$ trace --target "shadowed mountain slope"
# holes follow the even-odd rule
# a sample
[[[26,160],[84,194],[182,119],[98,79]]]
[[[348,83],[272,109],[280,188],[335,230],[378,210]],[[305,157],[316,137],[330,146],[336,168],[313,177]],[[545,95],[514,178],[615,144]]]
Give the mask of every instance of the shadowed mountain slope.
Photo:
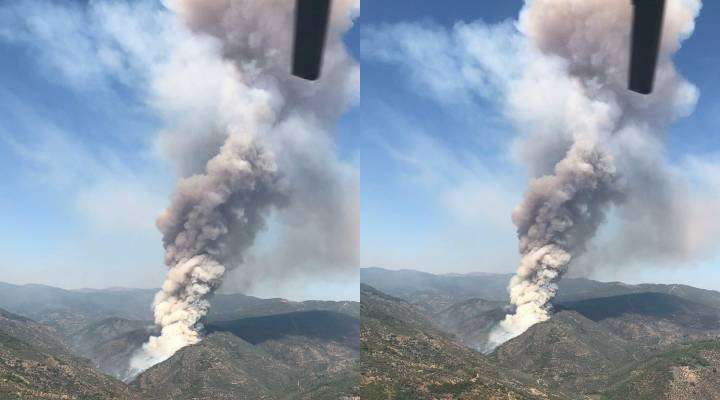
[[[230,332],[250,343],[255,345],[270,340],[276,340],[291,336],[302,336],[319,339],[346,342],[356,340],[359,334],[359,320],[347,315],[334,312],[316,310],[247,318],[231,321],[217,321],[209,323],[206,328],[209,333],[220,331]]]
[[[660,319],[671,320],[678,324],[689,328],[704,329],[715,329],[720,328],[720,313],[718,309],[663,293],[639,293],[632,294],[583,300],[582,301],[561,303],[555,307],[559,310],[571,310],[579,313],[587,318],[597,322],[607,319],[620,317],[627,314],[636,314]]]
[[[613,333],[627,340],[640,345],[667,345],[692,340],[701,340],[720,335],[720,309],[715,308],[678,297],[662,293],[638,293],[634,294],[598,298],[558,304],[555,308],[559,310],[571,310],[579,313],[603,326]]]

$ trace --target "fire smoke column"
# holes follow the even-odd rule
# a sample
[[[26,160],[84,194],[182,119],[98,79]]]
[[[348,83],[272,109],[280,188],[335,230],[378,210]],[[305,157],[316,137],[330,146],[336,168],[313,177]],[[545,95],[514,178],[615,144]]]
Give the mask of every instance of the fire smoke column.
[[[521,262],[509,286],[511,303],[516,307],[490,334],[488,348],[492,348],[522,333],[531,326],[550,317],[550,301],[557,292],[557,284],[573,261],[583,254],[589,242],[605,219],[606,213],[613,203],[621,204],[635,190],[653,190],[642,178],[654,174],[645,158],[663,140],[664,131],[671,122],[691,109],[697,96],[695,88],[678,75],[670,58],[692,31],[700,6],[699,0],[668,0],[655,92],[646,98],[626,90],[631,12],[631,2],[627,0],[527,0],[520,16],[518,27],[531,54],[537,54],[529,64],[548,62],[557,82],[563,82],[564,98],[560,103],[548,105],[556,115],[559,109],[563,116],[555,128],[557,132],[533,133],[531,127],[522,127],[529,135],[519,142],[520,151],[535,175],[520,205],[514,210],[512,218],[517,228]],[[529,98],[537,99],[532,78],[521,77],[509,83],[509,89],[518,92],[509,94],[509,115],[535,115],[542,122],[542,111]],[[550,139],[561,144],[553,146],[538,146],[536,141]],[[540,163],[554,162],[554,167],[547,171]]]
[[[196,343],[200,340],[201,320],[207,313],[209,308],[208,298],[219,286],[226,269],[225,264],[228,254],[240,254],[251,245],[257,234],[264,226],[264,214],[271,205],[280,205],[283,200],[283,196],[278,186],[277,168],[271,154],[250,140],[250,136],[232,135],[223,146],[219,154],[208,162],[206,174],[190,176],[180,181],[169,206],[158,218],[157,224],[162,233],[166,252],[165,261],[169,268],[166,279],[154,302],[155,321],[161,328],[160,336],[152,337],[143,347],[143,354],[133,359],[133,369],[140,371],[169,357],[182,347]]]
[[[554,174],[542,177],[532,181],[523,201],[513,213],[513,220],[518,230],[522,258],[516,274],[510,282],[511,303],[516,306],[515,314],[507,315],[500,328],[493,331],[490,338],[491,344],[496,345],[518,335],[534,324],[549,319],[549,302],[557,292],[557,282],[566,272],[573,257],[583,250],[588,240],[592,237],[604,218],[606,208],[620,193],[615,165],[611,156],[600,147],[591,135],[581,135],[563,160],[556,165]]]
[[[169,134],[163,140],[172,149],[180,149],[175,160],[180,169],[193,171],[179,181],[169,205],[156,220],[163,237],[168,274],[153,303],[155,322],[161,330],[159,336],[151,337],[131,360],[131,376],[169,358],[182,347],[199,342],[202,337],[202,320],[209,310],[209,299],[221,283],[226,271],[245,263],[246,252],[264,227],[266,218],[273,209],[288,210],[301,222],[308,215],[328,214],[327,221],[335,219],[334,203],[343,201],[339,190],[327,190],[322,201],[307,201],[338,181],[333,149],[333,128],[337,120],[352,102],[359,85],[359,69],[345,50],[341,35],[350,27],[359,7],[358,0],[336,0],[331,15],[323,74],[319,81],[310,83],[291,76],[289,71],[292,40],[293,3],[285,0],[177,0],[164,3],[189,31],[206,41],[211,40],[216,51],[200,67],[222,64],[222,69],[208,69],[207,75],[225,74],[218,91],[209,96],[217,102],[214,118],[195,118],[194,111],[205,117],[210,107],[193,108],[178,125],[177,135]],[[172,100],[177,81],[182,83],[184,70],[182,62],[177,69],[168,68],[158,78],[167,95]],[[191,148],[175,145],[184,135],[198,131],[196,121],[207,121]],[[224,143],[216,144],[218,132],[224,137]],[[206,150],[216,147],[218,151],[209,157]],[[249,275],[263,273],[253,270]]]

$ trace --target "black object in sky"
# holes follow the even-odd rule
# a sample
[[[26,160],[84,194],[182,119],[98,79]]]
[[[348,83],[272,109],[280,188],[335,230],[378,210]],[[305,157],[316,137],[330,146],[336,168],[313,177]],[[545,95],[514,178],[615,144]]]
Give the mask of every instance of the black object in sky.
[[[316,80],[320,75],[321,66],[322,62],[325,42],[329,19],[331,0],[297,0],[296,7],[295,32],[294,40],[292,74],[301,78],[309,80]]]
[[[634,7],[634,18],[632,32],[632,44],[629,83],[629,89],[637,93],[646,94],[652,93],[662,29],[665,4],[665,0],[632,0]]]

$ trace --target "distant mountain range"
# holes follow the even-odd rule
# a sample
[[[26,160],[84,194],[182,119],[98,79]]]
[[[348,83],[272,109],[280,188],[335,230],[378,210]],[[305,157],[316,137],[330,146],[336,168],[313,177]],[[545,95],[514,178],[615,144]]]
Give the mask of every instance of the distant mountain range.
[[[524,398],[531,399],[720,399],[720,293],[681,285],[629,285],[617,282],[606,283],[583,279],[563,279],[554,304],[555,313],[549,321],[535,325],[522,335],[505,343],[489,354],[483,354],[489,330],[511,310],[505,289],[510,276],[497,274],[435,275],[411,270],[397,271],[369,268],[361,270],[362,289],[361,294],[361,393],[363,399],[411,398],[416,399]]]
[[[157,289],[139,289],[115,288],[100,290],[68,290],[42,285],[16,285],[0,282],[0,307],[17,314],[26,316],[40,322],[53,326],[64,332],[72,333],[92,323],[111,317],[116,317],[130,320],[149,321],[153,319],[151,305]],[[273,299],[261,299],[240,294],[218,294],[213,298],[209,319],[237,319],[246,317],[306,310],[322,310],[335,311],[355,316],[359,316],[359,303],[350,301],[315,301],[295,302],[277,298]]]
[[[294,302],[281,299],[263,299],[236,294],[220,294],[213,299],[212,311],[206,321],[206,338],[199,344],[182,349],[176,355],[146,371],[131,382],[123,383],[128,376],[130,358],[154,331],[150,307],[155,290],[117,288],[104,290],[66,290],[40,285],[15,285],[0,283],[0,399],[284,399],[357,399],[359,347],[359,303],[323,301]]]
[[[361,282],[393,295],[414,297],[440,295],[452,300],[478,298],[504,302],[508,301],[507,287],[512,274],[475,273],[438,275],[412,270],[390,270],[379,268],[362,268],[360,274]],[[648,284],[632,285],[619,282],[602,282],[580,278],[566,278],[560,281],[558,294],[555,300],[559,302],[573,301],[633,293],[655,292],[673,295],[720,309],[720,292],[696,288],[690,286],[677,284]]]

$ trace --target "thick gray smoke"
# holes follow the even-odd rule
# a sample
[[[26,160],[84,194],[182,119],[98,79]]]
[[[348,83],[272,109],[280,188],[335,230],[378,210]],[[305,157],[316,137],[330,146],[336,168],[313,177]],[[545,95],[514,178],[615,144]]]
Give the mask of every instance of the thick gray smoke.
[[[617,199],[621,191],[618,185],[617,173],[612,157],[599,146],[592,132],[584,132],[573,145],[564,159],[557,164],[554,174],[542,177],[532,181],[523,201],[513,213],[513,220],[518,229],[522,259],[516,274],[510,283],[511,301],[516,307],[515,314],[508,316],[502,323],[503,333],[522,332],[536,322],[549,318],[548,303],[557,291],[556,282],[565,274],[573,257],[583,251],[587,243],[604,219],[606,209],[613,199]],[[495,331],[491,340],[504,342]]]
[[[242,256],[265,224],[265,216],[270,206],[283,204],[284,196],[279,184],[278,173],[272,154],[252,142],[252,136],[239,133],[230,136],[218,155],[208,162],[206,173],[185,178],[179,182],[170,205],[158,218],[157,225],[163,234],[165,261],[169,268],[166,280],[154,301],[155,321],[162,329],[160,336],[151,338],[144,348],[145,357],[133,359],[133,369],[142,370],[174,353],[178,348],[200,341],[201,320],[209,310],[209,297],[219,286],[227,265],[232,266],[242,262]]]
[[[347,54],[341,35],[352,26],[353,18],[359,11],[359,0],[333,0],[330,25],[321,81],[311,84],[291,76],[289,72],[294,12],[294,2],[276,0],[260,1],[181,1],[172,6],[197,36],[210,38],[220,46],[218,50],[226,64],[241,72],[240,82],[252,81],[253,91],[267,96],[274,123],[273,128],[264,133],[264,139],[276,155],[276,161],[292,199],[287,206],[273,214],[276,242],[283,244],[279,247],[252,249],[242,270],[232,276],[232,284],[241,289],[252,288],[259,277],[266,280],[306,277],[313,273],[329,276],[338,272],[345,276],[356,272],[359,258],[358,249],[359,215],[357,167],[338,160],[334,135],[335,123],[348,106],[359,101],[359,66]],[[180,117],[182,124],[162,138],[160,144],[183,175],[201,172],[208,159],[217,152],[225,137],[223,124],[217,127],[217,119],[212,116],[198,130],[197,119]]]
[[[647,169],[647,153],[635,153],[661,141],[668,124],[692,108],[697,92],[676,73],[670,57],[693,29],[694,20],[700,8],[699,0],[668,0],[655,93],[646,97],[629,92],[626,88],[631,18],[631,2],[626,0],[528,0],[521,13],[519,27],[530,49],[550,62],[558,63],[559,78],[565,82],[565,91],[560,103],[548,105],[562,111],[561,131],[549,134],[541,129],[518,142],[517,151],[523,159],[530,161],[531,170],[538,175],[531,183],[522,202],[513,213],[513,221],[518,229],[521,263],[510,284],[511,303],[517,307],[490,335],[491,347],[518,335],[534,324],[550,317],[550,302],[557,290],[557,282],[567,271],[573,260],[582,254],[602,223],[611,204],[627,197],[637,198],[632,188],[635,184],[643,190],[648,187],[639,177],[656,175],[663,172]],[[527,86],[523,76],[513,88],[521,90],[512,99],[513,112],[531,114],[536,103],[522,98],[537,93]],[[554,146],[538,146],[534,142],[555,136]]]
[[[324,257],[328,269],[354,268],[356,242],[347,245],[348,224],[352,230],[357,211],[347,205],[342,189],[352,181],[352,173],[346,173],[335,158],[332,131],[338,118],[357,97],[359,78],[358,67],[347,54],[341,38],[360,7],[357,0],[334,0],[322,78],[316,82],[306,82],[289,75],[294,9],[294,2],[283,0],[182,0],[166,4],[196,36],[210,42],[217,52],[207,52],[204,62],[180,59],[179,64],[170,62],[154,83],[161,104],[171,103],[188,88],[177,79],[188,69],[198,78],[216,82],[215,86],[197,82],[198,96],[208,95],[211,113],[189,100],[190,106],[181,103],[177,108],[189,110],[189,114],[164,135],[160,144],[174,159],[180,173],[186,175],[178,184],[169,206],[158,218],[157,225],[163,235],[168,275],[154,302],[155,321],[161,328],[161,334],[150,339],[131,362],[135,374],[167,358],[178,350],[201,339],[203,318],[209,310],[209,298],[221,284],[226,271],[245,263],[248,250],[264,227],[271,212],[279,210],[281,217],[310,228],[308,236],[315,239],[312,232],[326,232],[321,228],[335,224],[343,228],[327,231],[338,234],[334,239],[320,238],[318,247],[331,247],[321,239],[342,243],[339,250],[323,252],[320,257],[310,249],[303,249],[313,261]],[[321,200],[313,202],[324,189],[329,189]],[[283,212],[295,214],[290,219]],[[249,275],[263,274],[253,270]]]

